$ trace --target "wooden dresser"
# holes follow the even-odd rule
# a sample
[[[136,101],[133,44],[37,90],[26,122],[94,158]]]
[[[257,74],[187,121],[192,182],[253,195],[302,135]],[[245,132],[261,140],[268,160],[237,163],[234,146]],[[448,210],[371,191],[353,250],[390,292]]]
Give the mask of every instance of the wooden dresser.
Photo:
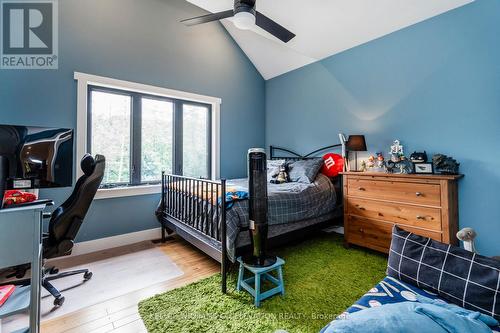
[[[423,175],[393,174],[358,172],[344,172],[343,177],[344,213],[344,229],[346,246],[353,244],[369,248],[387,253],[390,247],[392,226],[396,224],[405,230],[446,243],[457,244],[456,233],[458,229],[458,180],[462,175]]]

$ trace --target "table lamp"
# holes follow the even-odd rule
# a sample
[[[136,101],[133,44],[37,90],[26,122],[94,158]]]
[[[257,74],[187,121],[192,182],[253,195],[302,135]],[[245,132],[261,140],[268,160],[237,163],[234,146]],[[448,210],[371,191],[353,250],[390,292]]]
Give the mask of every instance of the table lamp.
[[[367,151],[366,141],[365,140],[365,136],[363,135],[350,135],[346,143],[346,147],[347,151],[351,151],[355,152],[355,170],[353,171],[358,171],[357,160],[357,152],[360,151]]]

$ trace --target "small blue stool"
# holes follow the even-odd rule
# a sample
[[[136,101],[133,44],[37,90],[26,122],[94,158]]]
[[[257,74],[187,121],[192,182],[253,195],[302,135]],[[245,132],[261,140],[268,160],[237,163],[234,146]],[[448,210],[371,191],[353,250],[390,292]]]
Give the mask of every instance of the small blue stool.
[[[237,285],[237,289],[239,292],[242,288],[249,292],[255,299],[254,303],[256,307],[259,307],[261,301],[279,293],[284,296],[284,287],[282,267],[285,263],[285,261],[278,257],[276,263],[267,267],[254,267],[246,265],[240,256],[236,259],[240,264],[239,269],[239,273]],[[264,292],[261,292],[261,283],[265,280],[269,281],[277,286]],[[244,279],[244,273],[245,269],[251,272],[254,276]],[[278,278],[274,277],[269,273],[276,270],[278,274]],[[251,285],[255,285],[253,289]]]

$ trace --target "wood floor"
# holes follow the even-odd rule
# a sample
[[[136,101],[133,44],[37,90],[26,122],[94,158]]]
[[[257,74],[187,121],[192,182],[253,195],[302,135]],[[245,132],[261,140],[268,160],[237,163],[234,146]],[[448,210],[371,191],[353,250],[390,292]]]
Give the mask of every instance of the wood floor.
[[[88,307],[60,317],[42,322],[41,327],[41,333],[59,333],[63,332],[82,333],[110,332],[115,333],[132,333],[147,332],[139,316],[137,305],[139,301],[153,295],[179,287],[209,276],[219,271],[220,267],[218,263],[179,238],[163,244],[156,245],[181,268],[184,274],[177,278],[124,295],[114,298],[99,304]]]

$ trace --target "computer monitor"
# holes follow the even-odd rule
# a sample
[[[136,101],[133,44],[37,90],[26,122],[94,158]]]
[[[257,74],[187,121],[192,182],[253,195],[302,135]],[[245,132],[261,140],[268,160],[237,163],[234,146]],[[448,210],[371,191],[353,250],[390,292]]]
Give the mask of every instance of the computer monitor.
[[[6,162],[2,163],[4,168],[9,169],[0,172],[6,179],[5,189],[49,188],[58,187],[72,187],[73,173],[73,130],[64,128],[54,128],[27,126],[0,125],[0,154]]]

